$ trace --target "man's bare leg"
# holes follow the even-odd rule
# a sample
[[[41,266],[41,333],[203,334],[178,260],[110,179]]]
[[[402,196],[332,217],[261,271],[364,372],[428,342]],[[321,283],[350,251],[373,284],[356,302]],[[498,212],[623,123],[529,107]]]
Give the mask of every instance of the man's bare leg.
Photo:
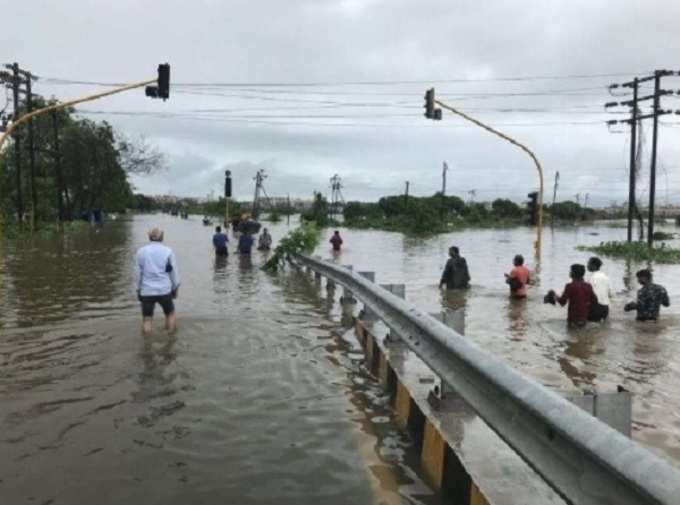
[[[171,333],[175,332],[176,328],[176,316],[174,311],[166,316],[166,324],[165,326],[167,331]]]
[[[142,330],[144,335],[150,335],[152,332],[152,317],[143,317],[143,323]]]

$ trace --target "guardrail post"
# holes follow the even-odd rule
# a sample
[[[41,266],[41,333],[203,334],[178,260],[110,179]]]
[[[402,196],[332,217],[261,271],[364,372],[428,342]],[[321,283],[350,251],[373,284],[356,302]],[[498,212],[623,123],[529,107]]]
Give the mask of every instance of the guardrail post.
[[[446,383],[440,375],[440,386],[435,386],[430,392],[428,399],[431,404],[435,403],[439,400],[444,398],[446,392],[453,392],[454,390],[450,385]],[[435,319],[450,327],[449,320],[447,317],[447,312],[445,309],[440,312],[432,313],[428,314]]]
[[[364,305],[363,311],[360,317],[365,320],[370,321],[374,321],[377,317],[365,303]],[[362,272],[357,272],[358,274],[371,282],[375,282],[375,272],[366,271]]]
[[[396,296],[402,299],[405,299],[405,284],[380,284],[381,287]],[[401,340],[397,333],[390,328],[390,331],[384,340],[394,342]]]
[[[629,438],[631,437],[632,410],[632,396],[630,392],[619,386],[617,393],[588,393],[581,395],[567,395],[567,399],[584,410]]]
[[[343,287],[343,294],[341,298],[341,303],[351,303],[353,304],[357,302],[356,298],[354,298],[352,291],[346,287]],[[351,265],[343,265],[343,267],[351,271],[353,271],[353,266]]]

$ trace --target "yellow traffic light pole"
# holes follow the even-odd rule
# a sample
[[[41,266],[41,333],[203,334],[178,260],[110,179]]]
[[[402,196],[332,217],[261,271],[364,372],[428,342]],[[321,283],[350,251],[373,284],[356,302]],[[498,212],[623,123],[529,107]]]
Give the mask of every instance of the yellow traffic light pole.
[[[55,104],[29,112],[12,121],[0,138],[0,152],[2,152],[2,146],[6,140],[17,127],[35,117],[53,111],[59,110],[85,102],[92,101],[108,96],[156,83],[158,79],[151,79],[142,82],[134,83],[109,90],[108,91],[86,96],[68,101]],[[0,209],[0,244],[2,241],[2,234],[4,226],[4,215]],[[35,212],[34,208],[31,212]]]
[[[538,207],[538,218],[536,234],[536,239],[534,245],[536,257],[540,264],[542,239],[543,217],[543,203],[544,183],[542,167],[539,161],[533,152],[528,147],[516,140],[490,126],[485,124],[478,120],[438,100],[434,100],[434,103],[451,112],[467,120],[500,137],[518,147],[528,154],[532,159],[536,166],[538,172],[539,178]]]

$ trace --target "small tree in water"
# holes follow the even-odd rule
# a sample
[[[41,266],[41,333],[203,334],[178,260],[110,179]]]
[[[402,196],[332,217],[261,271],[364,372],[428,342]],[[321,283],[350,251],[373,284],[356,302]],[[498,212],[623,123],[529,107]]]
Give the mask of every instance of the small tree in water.
[[[320,232],[314,223],[306,223],[288,233],[288,235],[282,239],[274,250],[273,256],[267,261],[263,267],[264,270],[275,272],[286,263],[293,255],[311,252],[318,245],[320,238]]]

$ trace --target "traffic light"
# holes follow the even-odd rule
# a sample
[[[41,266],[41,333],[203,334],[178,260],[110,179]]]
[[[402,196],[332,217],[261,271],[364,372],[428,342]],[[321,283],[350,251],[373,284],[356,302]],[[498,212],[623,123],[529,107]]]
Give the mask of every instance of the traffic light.
[[[225,198],[228,198],[232,196],[232,186],[231,173],[228,169],[225,172],[225,183],[224,190]]]
[[[434,88],[431,88],[426,91],[425,96],[425,117],[429,119],[434,119]]]
[[[431,88],[426,91],[425,96],[425,106],[424,104],[425,112],[425,117],[429,119],[437,120],[441,120],[442,116],[441,109],[437,108],[435,110],[435,93],[434,88]]]
[[[145,91],[145,96],[153,98],[161,98],[165,100],[169,98],[170,79],[170,65],[166,63],[158,65],[158,71],[157,86],[146,86]]]
[[[170,65],[167,63],[158,65],[158,96],[164,100],[169,99],[170,85]]]
[[[528,224],[532,226],[536,225],[538,221],[538,203],[537,205],[538,192],[532,192],[528,194],[529,199],[530,199],[527,203],[528,220]]]

